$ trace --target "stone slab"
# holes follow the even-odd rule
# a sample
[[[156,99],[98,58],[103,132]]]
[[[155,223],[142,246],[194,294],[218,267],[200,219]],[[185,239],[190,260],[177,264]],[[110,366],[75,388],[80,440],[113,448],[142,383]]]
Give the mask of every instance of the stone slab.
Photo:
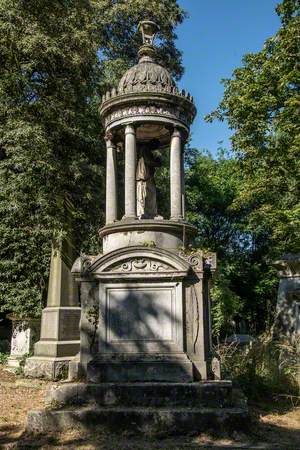
[[[54,357],[52,358],[59,357],[70,358],[78,353],[80,346],[80,340],[74,341],[70,341],[40,340],[35,344],[34,348],[34,352],[35,356],[46,357]]]
[[[62,410],[41,410],[28,412],[27,431],[33,433],[38,433],[59,432],[69,430],[74,428],[79,429],[93,431],[100,428],[104,431],[117,433],[132,432],[136,434],[152,435],[155,434],[163,435],[178,434],[186,434],[192,432],[200,433],[212,429],[216,432],[237,430],[241,429],[245,430],[249,425],[248,411],[244,408],[184,408],[180,407],[154,408],[101,408],[88,406],[74,409]]]
[[[245,406],[245,400],[242,404],[240,396],[232,392],[232,383],[229,381],[209,381],[211,382],[187,383],[104,383],[100,384],[82,383],[67,383],[51,386],[46,395],[46,402],[47,406],[55,405],[56,408],[70,406],[81,406],[91,404],[101,407],[162,407],[168,405],[168,407],[217,407],[221,408],[234,406],[237,407]]]
[[[56,358],[38,357],[34,356],[27,359],[25,365],[24,369],[24,373],[26,377],[35,378],[41,378],[49,380],[58,380],[67,378],[68,374],[68,370],[69,364],[71,358]]]
[[[193,382],[193,364],[189,361],[177,363],[160,361],[130,362],[110,362],[92,361],[87,368],[87,380],[95,383],[104,382],[137,382],[141,381],[148,382],[154,381],[161,382]]]

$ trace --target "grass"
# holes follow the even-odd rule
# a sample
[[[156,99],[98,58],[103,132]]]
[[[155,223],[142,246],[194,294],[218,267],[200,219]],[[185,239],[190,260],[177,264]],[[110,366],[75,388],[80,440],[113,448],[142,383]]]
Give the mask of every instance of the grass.
[[[219,345],[214,349],[220,360],[223,371],[223,378],[231,379],[240,386],[251,401],[272,400],[286,401],[294,406],[300,406],[300,337],[294,339],[292,342],[285,337],[274,337],[270,331],[258,337],[253,343],[241,348],[236,343]]]

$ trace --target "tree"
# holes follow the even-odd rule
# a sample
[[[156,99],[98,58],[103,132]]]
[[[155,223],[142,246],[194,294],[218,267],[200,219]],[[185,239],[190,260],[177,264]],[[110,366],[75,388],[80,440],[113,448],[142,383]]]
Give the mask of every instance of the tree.
[[[285,0],[276,8],[283,24],[275,36],[267,40],[262,50],[256,54],[248,54],[243,59],[243,65],[235,70],[231,79],[223,80],[225,88],[224,96],[217,110],[208,116],[207,120],[227,120],[230,127],[234,132],[232,139],[232,147],[238,159],[243,179],[240,192],[235,202],[235,209],[243,209],[249,213],[248,230],[261,232],[269,243],[269,258],[274,257],[286,252],[299,250],[300,242],[300,206],[299,199],[300,187],[299,183],[300,167],[299,159],[300,131],[299,113],[300,109],[300,74],[299,61],[300,39],[299,31],[300,23],[300,0]]]
[[[234,208],[235,203],[243,187],[243,177],[238,159],[221,149],[214,159],[209,153],[190,150],[187,161],[186,186],[187,213],[188,220],[196,226],[198,230],[196,246],[202,248],[217,252],[218,262],[218,274],[211,295],[213,302],[212,313],[214,337],[223,337],[233,332],[233,319],[237,323],[243,319],[252,333],[258,333],[264,329],[276,299],[277,278],[275,271],[266,260],[265,256],[269,251],[264,230],[260,229],[249,231],[248,218],[248,210],[244,208]]]
[[[103,134],[97,112],[100,97],[105,90],[113,85],[127,67],[136,61],[137,47],[142,43],[136,32],[138,21],[148,18],[156,20],[161,26],[159,52],[175,77],[180,77],[182,70],[180,54],[174,45],[174,26],[183,20],[184,14],[175,0],[160,1],[150,0],[146,3],[141,0],[116,1],[108,0],[66,0],[59,2],[44,0],[3,0],[0,5],[0,45],[1,63],[0,94],[0,120],[3,125],[0,130],[0,311],[10,310],[19,315],[39,315],[46,293],[51,241],[67,238],[72,240],[78,251],[95,251],[100,247],[95,237],[102,222],[104,201],[103,189],[105,156]]]

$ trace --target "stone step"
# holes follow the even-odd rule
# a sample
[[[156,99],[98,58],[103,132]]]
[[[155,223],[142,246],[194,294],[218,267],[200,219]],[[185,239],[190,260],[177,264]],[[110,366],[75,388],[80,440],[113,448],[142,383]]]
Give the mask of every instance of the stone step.
[[[92,431],[97,430],[117,432],[130,432],[134,434],[142,433],[147,435],[160,434],[158,435],[183,434],[194,432],[199,433],[212,430],[216,433],[224,431],[243,430],[247,429],[249,422],[248,413],[246,408],[183,408],[176,407],[168,408],[111,408],[107,407],[103,408],[89,406],[70,409],[54,410],[44,410],[30,411],[28,415],[27,431],[33,433],[38,433],[59,432],[74,428],[79,429]]]
[[[173,361],[171,360],[160,361],[148,360],[140,361],[138,360],[104,361],[97,359],[94,360],[89,363],[87,369],[87,378],[89,382],[95,383],[118,382],[116,383],[133,382],[168,382],[187,383],[193,381],[193,363],[184,355],[181,356],[183,357]]]
[[[210,381],[206,382],[186,383],[104,383],[100,384],[70,383],[52,386],[47,394],[46,401],[47,406],[62,407],[76,405],[95,404],[100,407],[162,407],[166,406],[171,407],[208,407],[219,408],[244,405],[243,397],[235,392],[233,396],[232,383],[229,381]]]

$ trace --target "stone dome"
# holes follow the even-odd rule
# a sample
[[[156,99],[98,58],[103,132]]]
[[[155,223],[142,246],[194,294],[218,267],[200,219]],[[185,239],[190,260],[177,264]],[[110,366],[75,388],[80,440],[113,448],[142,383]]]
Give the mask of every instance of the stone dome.
[[[171,92],[176,89],[176,85],[167,69],[152,60],[152,58],[143,56],[140,60],[139,63],[125,72],[119,83],[118,90],[121,93],[152,91],[156,92],[161,91],[166,92]]]

